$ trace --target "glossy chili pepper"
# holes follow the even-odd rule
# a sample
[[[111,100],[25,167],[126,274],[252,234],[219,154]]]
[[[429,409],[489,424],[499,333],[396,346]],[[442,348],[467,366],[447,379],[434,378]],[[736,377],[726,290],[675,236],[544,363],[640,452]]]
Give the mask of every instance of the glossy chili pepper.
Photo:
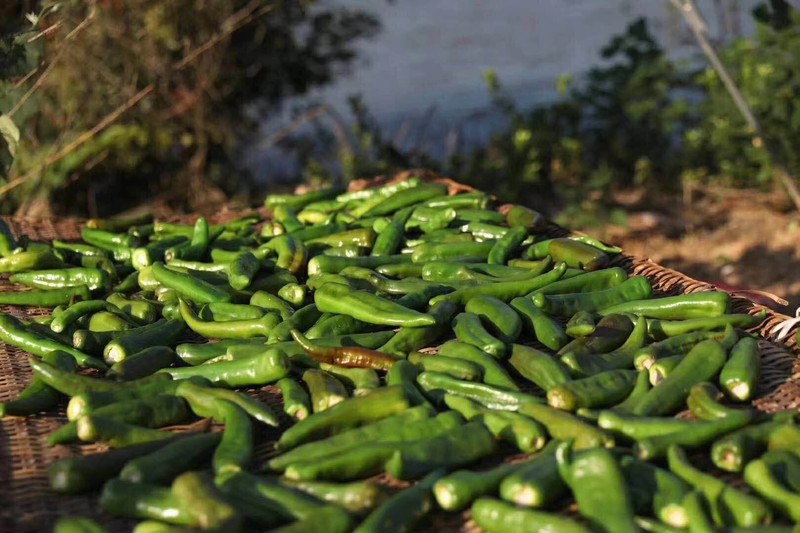
[[[283,405],[283,409],[286,414],[298,420],[302,420],[308,417],[310,413],[310,400],[308,395],[304,389],[294,380],[288,377],[280,380],[276,384],[282,393]]]
[[[548,295],[538,294],[533,295],[533,302],[545,312],[553,315],[567,317],[574,315],[577,311],[589,311],[596,312],[626,302],[642,300],[650,297],[652,290],[649,280],[642,276],[635,276],[618,285],[602,291],[592,292],[585,292],[559,295],[555,294]]]
[[[362,213],[358,213],[356,217],[387,215],[407,206],[423,202],[432,198],[445,196],[447,193],[447,187],[439,184],[425,184],[413,188],[397,191],[371,207]]]
[[[571,411],[581,408],[590,408],[606,407],[617,403],[627,397],[634,388],[637,376],[636,370],[611,370],[581,379],[562,383],[547,390],[548,404],[554,407]]]
[[[0,293],[0,304],[11,305],[49,307],[55,307],[61,305],[67,305],[75,301],[87,300],[91,297],[90,291],[86,285],[79,285],[79,286],[48,290],[36,290]]]
[[[620,460],[622,471],[628,485],[630,494],[638,514],[642,514],[639,507],[643,507],[642,511],[651,512],[663,522],[677,528],[687,528],[689,518],[683,506],[683,500],[690,491],[689,485],[668,471],[628,456]]]
[[[108,480],[117,476],[128,461],[152,452],[182,437],[174,437],[172,438],[108,451],[103,453],[64,458],[51,463],[48,468],[48,475],[50,486],[54,491],[73,494],[84,492],[99,488]]]
[[[20,348],[34,355],[41,357],[50,352],[61,351],[73,357],[77,364],[106,371],[107,367],[102,361],[36,332],[29,330],[18,320],[10,315],[0,313],[0,340],[15,347]]]
[[[310,369],[303,372],[302,378],[308,388],[313,413],[317,413],[323,411],[347,399],[349,395],[344,385],[332,375],[321,370],[314,369]]]
[[[92,416],[106,418],[118,422],[149,428],[156,428],[183,423],[190,415],[186,402],[182,399],[166,395],[157,395],[150,398],[120,402],[101,407],[92,412]],[[71,421],[49,435],[47,440],[50,445],[72,443],[79,439],[77,421]]]
[[[632,504],[621,468],[611,452],[602,448],[587,450],[580,454],[573,455],[573,442],[566,442],[559,445],[556,452],[559,473],[571,490],[579,507],[581,515],[585,518],[599,531],[617,532],[626,531],[638,531],[633,519],[634,513]]]
[[[794,413],[787,413],[787,417],[781,412],[781,416],[760,424],[748,426],[732,432],[717,439],[711,447],[711,458],[715,465],[722,470],[733,472],[740,472],[748,462],[760,456],[767,448],[770,436],[774,432],[793,421]]]
[[[347,266],[356,266],[366,268],[376,269],[383,265],[411,263],[411,254],[398,254],[392,255],[347,258],[322,255],[313,257],[308,263],[308,276],[321,273],[328,273],[337,274]]]
[[[535,420],[546,427],[552,438],[562,440],[574,440],[574,445],[576,450],[595,447],[613,447],[614,439],[608,432],[588,424],[572,414],[537,403],[529,402],[521,405],[518,412]]]
[[[400,413],[410,406],[402,387],[388,387],[377,390],[366,395],[349,399],[321,413],[317,414],[297,423],[282,434],[275,448],[283,450],[289,449],[304,443],[329,436]]]
[[[454,292],[431,299],[431,305],[443,301],[450,301],[462,306],[475,297],[484,296],[493,297],[506,302],[518,297],[524,296],[538,289],[556,281],[562,276],[566,267],[561,262],[548,272],[531,278],[519,281],[502,281],[458,289]]]
[[[429,405],[410,408],[400,413],[369,424],[343,432],[325,439],[304,444],[269,460],[268,469],[282,472],[288,465],[311,462],[352,449],[357,448],[365,443],[394,442],[418,439],[440,431],[445,431],[463,423],[463,418],[456,413],[449,413],[444,416],[431,417],[435,412]]]
[[[444,399],[445,405],[463,415],[466,420],[470,421],[475,420],[485,425],[494,436],[510,443],[524,453],[533,453],[543,448],[546,441],[546,431],[542,425],[535,421],[516,412],[495,410],[487,408],[468,398],[445,394]]]
[[[725,328],[728,324],[735,328],[746,329],[756,327],[763,321],[767,314],[764,309],[756,315],[740,314],[728,314],[710,318],[698,318],[675,321],[652,319],[648,319],[648,333],[655,341],[697,331],[711,331]]]
[[[386,343],[376,350],[379,352],[404,357],[408,354],[421,348],[432,345],[448,331],[451,320],[456,311],[456,306],[448,302],[433,305],[428,313],[436,319],[435,325],[418,328],[402,328]]]
[[[567,272],[573,270],[569,268],[562,279],[534,291],[534,294],[542,294],[546,295],[555,294],[566,294],[601,291],[612,288],[624,282],[629,277],[624,269],[617,267],[613,267],[586,273],[577,276],[567,277]]]
[[[122,381],[127,381],[144,378],[163,368],[167,368],[178,361],[178,357],[172,349],[166,346],[153,346],[136,353],[112,365],[106,375],[109,378]]]
[[[273,209],[279,205],[282,205],[297,210],[302,208],[312,202],[334,198],[345,192],[340,186],[332,186],[334,187],[323,188],[303,194],[288,194],[282,195],[274,194],[268,195],[265,201],[265,206],[269,209]]]
[[[366,322],[377,324],[399,326],[417,327],[434,325],[437,321],[434,317],[408,309],[399,304],[362,291],[353,291],[347,287],[331,283],[327,283],[315,291],[314,298],[318,309],[325,312],[345,314]]]
[[[103,300],[85,300],[87,301],[78,302],[72,305],[63,312],[53,319],[50,325],[52,331],[59,333],[67,329],[74,323],[83,317],[99,311],[106,311],[124,316],[128,325],[132,325],[131,319],[121,310],[115,305]]]
[[[293,315],[295,311],[285,300],[265,291],[257,291],[250,297],[250,305],[270,311],[275,311],[279,313],[283,321],[287,320]],[[256,317],[247,317],[251,319]]]
[[[355,368],[371,368],[381,370],[389,370],[396,361],[395,358],[375,350],[371,350],[358,347],[323,347],[314,344],[297,330],[292,330],[292,336],[305,352],[315,360],[339,366]]]
[[[485,329],[480,319],[477,315],[470,313],[459,313],[453,320],[452,327],[457,339],[461,342],[475,346],[485,352],[498,359],[504,358],[507,350],[504,342],[494,336]]]
[[[149,301],[138,299],[128,299],[118,292],[114,292],[106,298],[106,301],[112,304],[124,312],[142,323],[153,323],[158,317],[158,311],[155,305]]]
[[[174,289],[194,301],[202,303],[219,302],[229,302],[231,299],[231,294],[215,286],[192,275],[173,271],[166,268],[161,262],[156,262],[150,267],[153,275],[157,281],[167,287]]]
[[[716,438],[720,436],[743,427],[759,418],[758,412],[754,410],[742,410],[735,416],[729,416],[711,421],[702,421],[694,422],[693,426],[682,430],[639,440],[634,446],[634,454],[640,458],[648,461],[666,454],[671,445],[676,445],[693,448],[705,446]]]
[[[411,260],[416,263],[426,263],[436,261],[457,261],[466,262],[470,261],[479,262],[486,260],[494,244],[493,242],[457,242],[453,243],[425,243],[415,247],[413,253],[409,255]]]
[[[800,484],[800,459],[788,452],[780,451],[771,451],[766,453],[758,459],[748,463],[744,470],[744,480],[760,495],[783,514],[795,522],[800,521],[800,495],[797,491]]]
[[[519,374],[545,391],[552,389],[571,380],[568,369],[556,359],[545,353],[531,347],[513,343],[511,347],[511,355],[509,363]]]
[[[729,359],[722,368],[720,375],[720,384],[728,396],[739,401],[748,401],[755,392],[760,377],[761,363],[761,357],[757,340],[750,337],[744,337],[736,343],[731,350]]]
[[[28,251],[16,253],[0,258],[0,272],[5,273],[14,273],[35,270],[61,268],[66,266],[62,260],[57,257],[49,250],[41,251]]]
[[[100,498],[100,506],[103,511],[114,516],[142,519],[151,519],[183,526],[196,525],[194,519],[186,512],[173,495],[171,489],[147,484],[132,483],[118,479],[111,479],[104,485]]]
[[[631,313],[650,318],[673,320],[681,320],[697,318],[712,318],[730,312],[731,298],[727,292],[705,291],[678,296],[621,303],[607,308],[600,311],[601,314],[620,313]]]
[[[477,402],[487,407],[495,409],[515,411],[521,408],[525,403],[542,403],[541,398],[515,391],[506,390],[480,383],[460,380],[445,374],[436,372],[422,372],[417,378],[417,382],[426,393],[430,397],[441,403],[445,394],[451,394],[468,398]]]
[[[726,360],[726,352],[719,343],[713,340],[707,340],[696,345],[670,374],[661,383],[646,394],[635,408],[634,413],[641,416],[671,414],[681,406],[688,395],[691,385],[705,381],[712,378],[720,371]]]
[[[181,298],[180,303],[180,314],[187,326],[195,332],[207,338],[216,338],[220,339],[233,338],[244,339],[254,337],[265,337],[269,335],[274,327],[280,322],[280,316],[276,313],[268,313],[258,319],[224,321],[219,322],[213,321],[202,321],[188,304]]]
[[[403,235],[405,226],[414,208],[410,206],[397,211],[394,215],[390,224],[379,233],[372,248],[370,256],[385,256],[395,254],[399,248]]]
[[[570,352],[561,356],[561,362],[567,366],[572,374],[579,376],[588,376],[612,370],[632,368],[634,364],[634,358],[636,354],[644,345],[647,339],[646,320],[642,317],[638,317],[628,339],[620,346],[609,353],[580,353]]]
[[[732,487],[721,480],[698,470],[689,462],[684,451],[678,446],[671,446],[667,454],[669,469],[676,475],[701,492],[710,505],[712,516],[716,524],[721,525],[757,526],[767,524],[771,521],[771,512],[764,502],[757,498]]]
[[[88,318],[88,329],[95,332],[126,331],[138,325],[130,317],[119,311],[113,313],[106,311],[97,311],[90,315],[84,315],[78,319],[83,322]]]
[[[175,381],[194,377],[202,377],[222,387],[233,388],[251,385],[262,385],[277,381],[288,375],[290,367],[290,362],[283,351],[265,346],[262,353],[254,356],[232,361],[226,361],[192,367],[170,368],[160,370],[159,373],[168,373]]]
[[[417,406],[425,406],[432,410],[432,406],[421,392],[417,385],[416,379],[419,374],[418,368],[413,364],[406,360],[398,360],[386,374],[385,381],[387,386],[399,386],[403,388],[410,403]]]
[[[35,375],[26,388],[22,390],[17,398],[9,402],[0,404],[0,418],[7,415],[16,416],[25,416],[52,409],[57,406],[62,398],[61,393],[49,386],[41,377]],[[76,369],[76,362],[71,356],[59,351],[52,351],[41,356],[43,361],[63,371],[72,372]]]
[[[550,349],[556,351],[564,347],[569,341],[561,325],[556,321],[544,313],[528,298],[519,297],[512,300],[510,305],[518,314],[526,331],[531,334],[541,343]]]
[[[105,361],[112,364],[119,362],[132,355],[152,346],[165,346],[177,343],[185,331],[185,324],[178,320],[163,320],[143,327],[131,329],[117,336],[106,345],[103,351],[103,356]]]

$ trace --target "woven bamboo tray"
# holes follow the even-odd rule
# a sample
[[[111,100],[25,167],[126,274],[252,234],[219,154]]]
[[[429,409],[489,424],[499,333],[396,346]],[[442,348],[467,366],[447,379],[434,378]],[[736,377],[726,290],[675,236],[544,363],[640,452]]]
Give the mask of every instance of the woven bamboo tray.
[[[98,511],[97,494],[74,496],[57,495],[49,490],[46,467],[56,460],[71,456],[96,454],[106,450],[103,445],[79,445],[50,447],[45,441],[45,436],[66,422],[63,404],[58,411],[29,417],[6,417],[0,420],[0,531],[36,532],[50,530],[55,519],[61,516],[85,516],[95,518],[110,531],[129,531],[136,522],[112,518]],[[770,340],[770,333],[775,326],[790,318],[742,298],[734,297],[734,311],[757,314],[764,310],[768,313],[766,320],[751,332],[761,335],[762,378],[754,404],[758,409],[768,412],[797,410],[800,405],[800,361],[795,343],[796,325],[783,343]],[[646,276],[651,282],[656,296],[684,294],[715,289],[712,285],[698,281],[646,259],[619,254],[612,262],[612,266],[620,266],[632,274]],[[0,342],[0,401],[5,402],[15,398],[31,379],[32,374],[27,362],[28,354]],[[15,235],[27,234],[32,240],[78,239],[83,220],[63,218],[33,222],[11,218],[4,218]],[[467,513],[446,513],[439,511],[419,527],[419,531],[478,531]],[[283,416],[280,430],[259,425],[256,441],[256,465],[269,456],[280,433],[291,421]],[[272,406],[281,414],[281,397],[276,387],[268,386],[247,391]],[[22,318],[27,318],[49,314],[47,309],[0,306],[0,311]],[[220,430],[206,419],[193,424],[173,427],[175,431]],[[242,212],[224,211],[209,219],[213,223],[219,223],[241,216]],[[568,230],[551,223],[544,232],[549,238],[571,234]],[[457,183],[420,172],[425,179],[445,181],[453,189],[469,189]],[[398,488],[406,486],[384,476],[374,478],[379,482]],[[14,290],[4,275],[0,280],[0,292]],[[352,184],[355,189],[381,182],[377,180]],[[509,449],[505,460],[514,460],[513,450]],[[394,179],[405,179],[411,173],[403,173]],[[176,221],[189,222],[193,217],[185,217]]]

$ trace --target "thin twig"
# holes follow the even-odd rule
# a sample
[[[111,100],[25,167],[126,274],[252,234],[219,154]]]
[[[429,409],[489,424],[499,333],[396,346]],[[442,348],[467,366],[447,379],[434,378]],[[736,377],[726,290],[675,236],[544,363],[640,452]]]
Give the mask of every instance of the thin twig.
[[[202,45],[187,53],[185,57],[175,65],[175,69],[180,70],[193,61],[197,57],[218,44],[243,26],[274,9],[272,4],[264,6],[260,9],[255,10],[262,2],[258,0],[253,0],[246,6],[226,19],[221,26],[225,29],[207,41]]]
[[[79,147],[115,121],[123,114],[136,105],[154,90],[154,84],[149,84],[136,94],[105,117],[91,129],[81,135],[63,149],[23,175],[12,180],[0,188],[0,197],[38,175],[46,167],[60,160]],[[273,9],[272,4],[252,13],[252,11],[260,1],[254,0],[253,2],[224,21],[221,27],[227,27],[226,31],[213,37],[204,44],[187,54],[174,68],[179,69],[184,67],[221,42],[232,33],[257,17]],[[19,104],[8,114],[12,114],[18,108]],[[45,76],[46,72],[40,76],[40,80]],[[74,31],[66,37],[72,36]],[[54,60],[48,68],[52,67]]]
[[[800,212],[800,193],[793,179],[786,168],[779,160],[776,150],[764,137],[760,126],[751,109],[723,64],[707,37],[707,27],[692,0],[669,0],[672,4],[683,16],[703,51],[722,81],[748,125],[749,129],[753,132],[753,145],[758,146],[763,146],[772,161],[776,176],[786,189],[796,209]]]
[[[54,66],[64,54],[66,47],[62,47],[52,60],[46,69],[41,74],[34,84],[20,99],[8,113],[9,116],[13,116],[15,112],[19,110],[24,104],[42,85]],[[95,11],[93,7],[85,18],[71,31],[65,37],[61,44],[70,40],[78,33],[87,26],[90,21],[94,18]],[[24,77],[19,86],[33,74],[39,67]],[[55,27],[55,24],[49,27],[47,31]]]
[[[305,112],[296,118],[285,127],[265,138],[257,145],[257,150],[262,150],[270,147],[278,143],[293,133],[303,125],[314,120],[319,117],[328,114],[328,109],[325,105],[320,105]]]
[[[0,188],[0,197],[34,177],[44,168],[62,159],[111,124],[125,112],[137,104],[154,90],[154,85],[150,84],[140,91],[135,95],[108,115],[91,129],[77,137],[74,141],[70,143],[62,150],[46,159],[45,161],[29,172],[11,181]]]
[[[31,70],[31,71],[22,78],[19,81],[15,82],[14,87],[15,89],[20,87],[26,83],[36,72],[38,72],[41,67],[41,65],[39,65]]]

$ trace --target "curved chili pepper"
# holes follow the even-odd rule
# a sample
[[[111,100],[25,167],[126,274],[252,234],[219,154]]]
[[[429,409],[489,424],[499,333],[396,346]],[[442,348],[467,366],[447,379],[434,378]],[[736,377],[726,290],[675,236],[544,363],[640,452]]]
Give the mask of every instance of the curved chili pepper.
[[[378,370],[389,370],[398,359],[377,351],[358,347],[324,347],[313,344],[301,333],[297,330],[292,330],[291,334],[294,339],[310,357],[318,361],[350,368],[370,368]]]

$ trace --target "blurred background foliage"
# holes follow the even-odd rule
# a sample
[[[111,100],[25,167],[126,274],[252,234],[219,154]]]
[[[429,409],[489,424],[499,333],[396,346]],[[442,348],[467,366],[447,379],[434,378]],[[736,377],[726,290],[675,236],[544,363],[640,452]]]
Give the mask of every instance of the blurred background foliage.
[[[7,168],[0,187],[0,207],[5,212],[106,215],[159,196],[177,209],[193,209],[236,193],[257,202],[269,184],[257,182],[240,164],[244,142],[255,135],[258,122],[269,119],[289,99],[336,79],[355,59],[353,44],[378,32],[380,23],[366,12],[316,4],[310,0],[110,0],[41,2],[30,0],[0,6],[0,112],[0,168]],[[333,127],[313,118],[333,111],[318,106],[299,115],[304,127],[290,129],[275,142],[299,162],[297,182],[340,182],[421,165],[495,193],[500,198],[534,205],[576,228],[600,220],[624,224],[625,215],[614,199],[615,192],[633,188],[642,190],[646,201],[658,202],[694,183],[763,188],[774,186],[769,154],[752,136],[716,73],[702,61],[672,62],[640,18],[598,52],[598,66],[576,81],[565,75],[560,81],[558,102],[520,110],[495,74],[487,71],[485,81],[494,108],[502,114],[505,125],[483,146],[450,150],[445,158],[434,158],[420,147],[403,148],[378,126],[359,97],[350,99],[350,118],[333,117]],[[796,176],[800,176],[800,17],[784,0],[770,0],[752,13],[759,23],[755,36],[728,43],[720,54],[786,167]],[[92,129],[119,108],[125,111],[108,127],[94,134]],[[87,134],[89,138],[77,148],[63,152]],[[10,168],[9,148],[17,148]],[[14,124],[19,131],[19,144],[14,140]]]

